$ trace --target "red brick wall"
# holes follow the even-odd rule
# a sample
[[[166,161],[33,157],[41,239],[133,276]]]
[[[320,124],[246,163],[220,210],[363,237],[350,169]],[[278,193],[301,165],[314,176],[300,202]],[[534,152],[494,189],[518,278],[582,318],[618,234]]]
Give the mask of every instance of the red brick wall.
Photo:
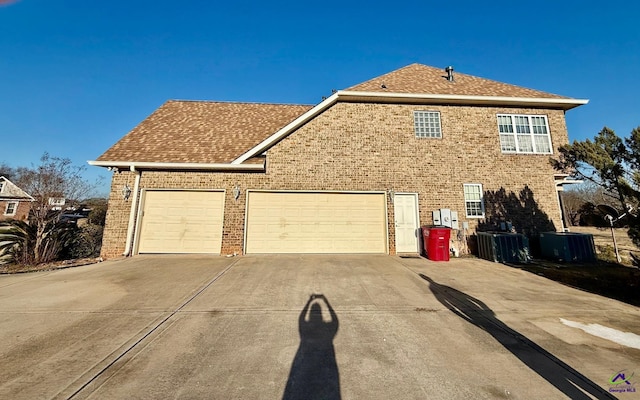
[[[431,211],[440,208],[449,208],[458,212],[461,228],[463,220],[469,222],[471,234],[481,220],[465,217],[463,183],[481,183],[484,190],[497,204],[487,205],[487,211],[504,216],[521,224],[515,228],[526,230],[527,221],[547,221],[548,225],[560,230],[561,222],[549,155],[527,155],[501,154],[496,113],[547,115],[554,148],[568,142],[564,111],[494,107],[401,105],[349,103],[338,103],[278,143],[267,152],[267,173],[183,172],[142,171],[140,188],[225,189],[226,193],[222,254],[242,253],[243,247],[246,189],[369,191],[417,192],[419,196],[420,224],[431,224]],[[124,249],[131,200],[124,202],[120,191],[125,182],[133,188],[134,176],[130,171],[114,174],[102,250],[104,258],[120,255]],[[440,140],[415,138],[413,123],[413,110],[440,110],[443,136]],[[393,206],[388,197],[389,253],[395,254]],[[233,199],[233,188],[237,183],[243,191],[238,201]]]
[[[0,200],[0,220],[16,219],[24,221],[27,220],[31,207],[32,202],[28,201],[19,201],[19,203],[15,215],[5,215],[6,208],[8,203],[16,201],[18,200],[11,200],[7,201],[3,200]]]

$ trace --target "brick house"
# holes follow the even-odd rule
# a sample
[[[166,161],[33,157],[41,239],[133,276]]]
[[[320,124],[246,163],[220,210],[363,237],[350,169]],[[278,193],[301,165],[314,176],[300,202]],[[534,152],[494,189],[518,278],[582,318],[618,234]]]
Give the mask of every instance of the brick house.
[[[0,221],[12,219],[26,221],[28,218],[34,198],[3,176],[0,176]]]
[[[419,64],[413,64],[333,94],[315,106],[195,101],[168,101],[91,164],[114,170],[102,249],[103,257],[148,253],[204,253],[223,254],[272,253],[416,253],[420,246],[418,226],[434,224],[434,210],[444,209],[440,217],[455,217],[454,245],[465,253],[469,236],[479,229],[489,229],[502,222],[511,222],[516,230],[526,233],[563,229],[557,189],[561,184],[549,162],[559,146],[568,142],[564,112],[587,102]]]

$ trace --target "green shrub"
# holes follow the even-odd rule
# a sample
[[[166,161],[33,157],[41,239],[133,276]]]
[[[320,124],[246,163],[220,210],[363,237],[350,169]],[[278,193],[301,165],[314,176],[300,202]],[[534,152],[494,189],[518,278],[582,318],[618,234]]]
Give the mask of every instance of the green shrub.
[[[75,225],[56,221],[50,218],[42,227],[42,231],[38,233],[38,229],[36,225],[31,225],[24,221],[14,220],[0,221],[0,258],[3,263],[10,263],[26,265],[34,265],[54,261],[58,259],[60,254],[73,240]]]
[[[104,228],[102,225],[90,223],[76,230],[73,240],[70,244],[69,251],[70,258],[81,258],[98,257],[100,254],[103,232]]]

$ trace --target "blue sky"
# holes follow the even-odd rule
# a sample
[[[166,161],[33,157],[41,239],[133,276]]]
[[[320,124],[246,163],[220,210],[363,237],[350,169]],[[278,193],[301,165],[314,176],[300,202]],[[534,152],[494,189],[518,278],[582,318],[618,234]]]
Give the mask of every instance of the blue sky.
[[[590,103],[566,113],[570,140],[592,138],[605,124],[623,136],[640,124],[640,37],[637,18],[640,13],[640,3],[609,1],[538,1],[529,3],[509,1],[340,1],[308,2],[279,1],[261,2],[238,0],[233,2],[140,0],[113,1],[61,0],[0,0],[0,134],[2,141],[0,160],[12,166],[31,166],[46,151],[54,156],[70,158],[75,164],[84,164],[101,154],[168,99],[181,99],[316,104],[333,89],[342,89],[415,62],[438,67],[453,65],[456,71],[576,98],[590,99]],[[105,180],[98,193],[107,195],[110,173],[99,167],[87,167],[86,178],[91,181],[102,175]]]

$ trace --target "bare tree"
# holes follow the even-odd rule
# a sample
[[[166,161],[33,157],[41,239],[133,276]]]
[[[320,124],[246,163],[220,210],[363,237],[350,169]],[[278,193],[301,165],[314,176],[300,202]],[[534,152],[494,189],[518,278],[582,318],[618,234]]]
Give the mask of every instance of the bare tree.
[[[52,157],[47,152],[40,159],[40,164],[31,168],[23,167],[16,168],[15,183],[32,196],[35,200],[32,205],[28,225],[18,227],[14,222],[13,234],[23,238],[22,248],[23,262],[38,264],[55,260],[65,243],[70,240],[68,234],[72,227],[59,220],[60,215],[65,209],[79,204],[80,200],[87,197],[94,189],[96,185],[89,184],[82,176],[86,166],[74,166],[69,158]],[[57,209],[51,206],[51,199],[65,199],[64,207]]]
[[[580,211],[585,203],[585,202],[578,192],[574,190],[567,190],[562,192],[561,191],[562,205],[567,219],[571,226],[575,226],[579,225],[580,217]]]
[[[586,181],[578,186],[573,190],[584,203],[591,203],[595,205],[601,204],[605,204],[617,207],[618,205],[618,200],[615,193],[609,192],[601,186],[598,185],[590,181]]]
[[[576,226],[587,221],[594,221],[594,219],[601,218],[595,206],[602,204],[606,204],[615,208],[618,206],[618,200],[616,195],[599,185],[588,180],[578,185],[572,185],[566,190],[561,193],[563,210],[569,222],[572,226]]]
[[[16,171],[15,169],[4,162],[3,162],[1,163],[0,164],[0,176],[3,176],[11,181],[14,179]]]

